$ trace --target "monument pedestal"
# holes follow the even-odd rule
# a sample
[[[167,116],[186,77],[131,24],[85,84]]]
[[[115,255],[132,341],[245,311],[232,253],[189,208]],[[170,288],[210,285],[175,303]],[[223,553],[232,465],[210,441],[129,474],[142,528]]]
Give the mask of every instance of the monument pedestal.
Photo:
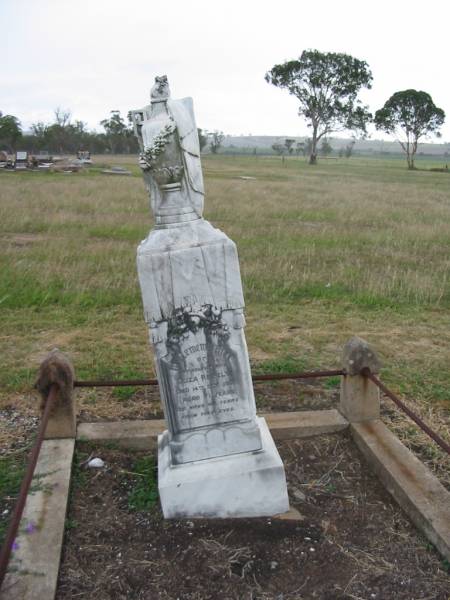
[[[164,518],[222,518],[272,516],[289,510],[289,505],[283,464],[264,418],[257,418],[262,444],[261,450],[230,455],[181,464],[173,464],[169,444],[169,434],[166,430],[158,439],[158,486]]]

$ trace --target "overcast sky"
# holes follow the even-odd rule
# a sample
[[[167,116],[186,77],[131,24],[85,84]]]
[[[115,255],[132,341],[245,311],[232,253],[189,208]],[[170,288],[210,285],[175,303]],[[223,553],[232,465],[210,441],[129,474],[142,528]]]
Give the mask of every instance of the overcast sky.
[[[303,120],[298,117],[296,98],[264,81],[264,75],[274,64],[298,57],[304,49],[345,52],[368,62],[374,77],[374,87],[361,96],[374,112],[395,92],[409,87],[427,91],[448,116],[442,131],[444,140],[450,142],[450,108],[449,43],[450,0],[438,0],[428,3],[399,0],[370,2],[347,0],[257,0],[119,0],[0,0],[1,51],[0,84],[0,111],[18,116],[25,127],[38,120],[51,121],[54,107],[70,109],[74,119],[79,119],[100,130],[99,121],[113,109],[120,109],[123,115],[148,103],[150,89],[155,75],[168,74],[173,97],[193,96],[198,126],[208,129],[219,129],[229,134],[278,135],[306,135],[308,131]]]

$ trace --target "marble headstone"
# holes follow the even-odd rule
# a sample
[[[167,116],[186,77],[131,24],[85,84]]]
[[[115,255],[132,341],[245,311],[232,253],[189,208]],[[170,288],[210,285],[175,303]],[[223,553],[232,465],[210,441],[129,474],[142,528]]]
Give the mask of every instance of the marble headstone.
[[[167,77],[155,78],[150,105],[131,113],[141,150],[139,161],[148,190],[156,226],[138,248],[137,263],[145,316],[154,350],[157,375],[168,429],[158,440],[158,482],[163,512],[166,517],[197,516],[252,516],[276,514],[288,510],[288,504],[284,468],[264,419],[257,418],[247,348],[244,333],[244,301],[236,245],[222,232],[203,219],[204,190],[197,130],[191,99],[171,100]]]

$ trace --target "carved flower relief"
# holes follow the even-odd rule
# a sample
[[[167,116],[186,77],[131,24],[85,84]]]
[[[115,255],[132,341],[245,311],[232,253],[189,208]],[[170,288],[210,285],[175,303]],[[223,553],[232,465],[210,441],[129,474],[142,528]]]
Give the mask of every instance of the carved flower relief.
[[[175,310],[173,315],[168,324],[168,338],[173,337],[172,343],[175,343],[175,339],[185,336],[189,332],[196,333],[199,329],[203,329],[214,335],[216,334],[221,335],[226,334],[228,327],[222,323],[222,310],[211,305],[207,304],[197,308],[190,306],[182,307]]]
[[[151,145],[147,146],[140,156],[139,161],[141,168],[145,171],[150,171],[158,185],[167,185],[181,182],[184,170],[183,165],[173,161],[173,150],[171,148],[175,142],[174,135],[176,128],[176,123],[172,120],[153,138]],[[170,163],[172,158],[172,165]]]
[[[176,129],[176,124],[171,119],[171,122],[165,125],[161,132],[154,137],[151,145],[147,146],[143,152],[139,155],[139,164],[143,170],[153,170],[158,159],[165,149]]]

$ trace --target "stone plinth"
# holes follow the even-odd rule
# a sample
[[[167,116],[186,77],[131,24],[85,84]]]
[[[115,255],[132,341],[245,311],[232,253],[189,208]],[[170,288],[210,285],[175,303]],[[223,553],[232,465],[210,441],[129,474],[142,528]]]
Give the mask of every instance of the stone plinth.
[[[257,418],[257,424],[261,434],[262,446],[261,450],[188,463],[183,465],[172,465],[168,431],[158,437],[158,487],[163,511],[165,518],[209,517],[222,518],[269,516],[289,511],[289,505],[283,465],[264,418]]]
[[[244,333],[243,297],[236,246],[225,234],[202,219],[173,228],[154,229],[139,247],[137,261],[146,321],[150,328],[150,338],[155,347],[155,361],[162,400],[169,431],[169,444],[174,464],[261,449],[260,433],[256,423],[256,411],[247,348]]]

